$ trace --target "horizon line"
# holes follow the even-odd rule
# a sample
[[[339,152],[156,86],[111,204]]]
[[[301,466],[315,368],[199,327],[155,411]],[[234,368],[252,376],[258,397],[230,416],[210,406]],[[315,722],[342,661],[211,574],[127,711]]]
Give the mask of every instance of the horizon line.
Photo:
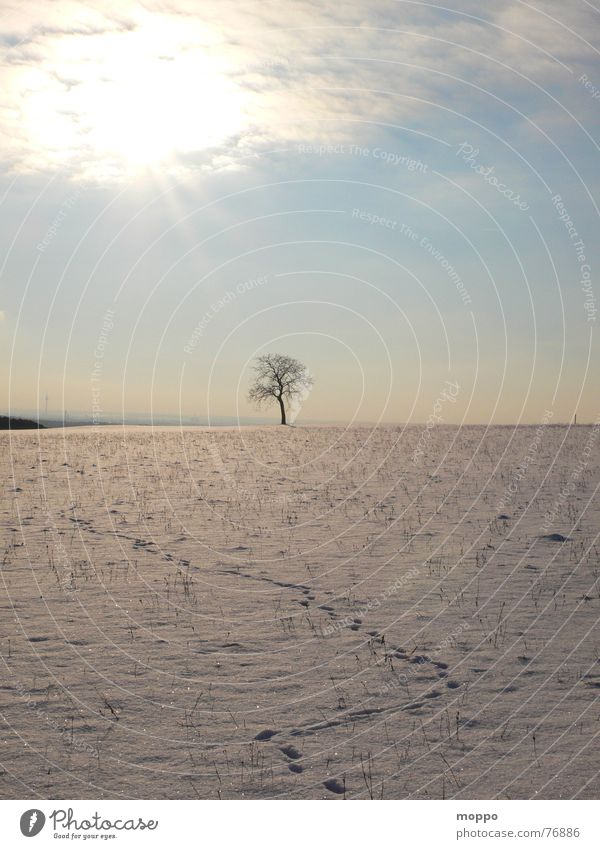
[[[229,427],[283,427],[276,419],[257,417],[237,417],[229,415],[215,415],[210,419],[198,416],[177,416],[166,413],[149,414],[151,413],[106,414],[100,419],[91,414],[80,411],[64,412],[53,411],[42,415],[39,410],[26,410],[18,407],[14,412],[0,411],[0,416],[9,419],[30,418],[39,424],[47,423],[50,427],[83,427],[140,426],[151,427],[155,426],[212,428]],[[569,426],[580,427],[597,425],[599,421],[577,421],[571,420],[544,422],[540,420],[495,422],[490,421],[462,422],[443,421],[436,423],[435,428],[446,427],[562,427]],[[359,427],[405,427],[426,426],[428,421],[366,420],[308,419],[302,421],[289,423],[287,427],[318,426]]]

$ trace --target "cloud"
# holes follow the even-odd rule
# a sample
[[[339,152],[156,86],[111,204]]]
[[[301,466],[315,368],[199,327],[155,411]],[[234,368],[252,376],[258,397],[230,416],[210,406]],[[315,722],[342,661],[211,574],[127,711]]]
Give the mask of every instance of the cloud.
[[[365,140],[378,126],[443,127],[448,120],[441,107],[487,116],[494,105],[480,88],[519,105],[527,95],[536,100],[536,110],[545,89],[560,94],[565,84],[572,85],[572,70],[597,58],[590,44],[599,37],[600,24],[590,8],[549,0],[542,11],[510,1],[482,11],[479,3],[464,0],[457,11],[412,3],[382,2],[367,13],[362,0],[347,3],[265,2],[202,4],[185,0],[173,2],[120,3],[116,15],[113,2],[57,2],[11,3],[3,14],[0,42],[4,45],[0,84],[0,158],[17,174],[61,170],[82,177],[119,177],[141,163],[149,167],[159,162],[163,170],[233,162],[246,155],[302,141]]]

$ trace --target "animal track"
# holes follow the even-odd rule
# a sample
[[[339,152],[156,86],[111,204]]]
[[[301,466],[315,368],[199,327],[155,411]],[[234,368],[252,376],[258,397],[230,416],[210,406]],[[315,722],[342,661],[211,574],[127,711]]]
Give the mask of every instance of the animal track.
[[[341,783],[338,779],[329,779],[323,782],[326,789],[333,793],[340,795],[345,793],[345,785]]]
[[[258,741],[268,741],[279,732],[274,730],[269,729],[265,729],[257,734],[254,739]]]
[[[281,752],[288,757],[295,760],[301,758],[301,754],[293,745],[289,745],[280,748]]]
[[[440,697],[442,694],[442,692],[438,690],[434,690],[429,692],[424,695],[424,698],[428,699],[432,699]]]
[[[543,535],[538,538],[545,540],[555,542],[565,542],[570,540],[570,537],[564,535],[559,533],[553,533],[549,534]]]

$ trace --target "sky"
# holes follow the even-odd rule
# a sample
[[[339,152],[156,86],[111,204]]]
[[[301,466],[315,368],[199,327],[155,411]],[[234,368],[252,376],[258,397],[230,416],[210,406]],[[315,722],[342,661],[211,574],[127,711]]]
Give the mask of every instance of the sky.
[[[600,10],[586,0],[428,3],[409,0],[373,2],[144,2],[0,2],[0,408],[4,411],[68,411],[95,415],[197,416],[200,421],[261,416],[246,400],[254,358],[269,351],[288,354],[304,362],[315,384],[299,406],[296,421],[514,423],[594,421],[600,412],[598,355],[600,123]]]

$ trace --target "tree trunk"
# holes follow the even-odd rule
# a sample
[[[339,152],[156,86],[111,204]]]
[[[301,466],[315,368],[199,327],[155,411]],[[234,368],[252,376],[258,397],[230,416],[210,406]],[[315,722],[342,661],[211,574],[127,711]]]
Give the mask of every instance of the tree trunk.
[[[278,397],[277,399],[279,403],[280,407],[281,415],[281,423],[282,425],[286,425],[286,416],[284,403],[282,398]]]

